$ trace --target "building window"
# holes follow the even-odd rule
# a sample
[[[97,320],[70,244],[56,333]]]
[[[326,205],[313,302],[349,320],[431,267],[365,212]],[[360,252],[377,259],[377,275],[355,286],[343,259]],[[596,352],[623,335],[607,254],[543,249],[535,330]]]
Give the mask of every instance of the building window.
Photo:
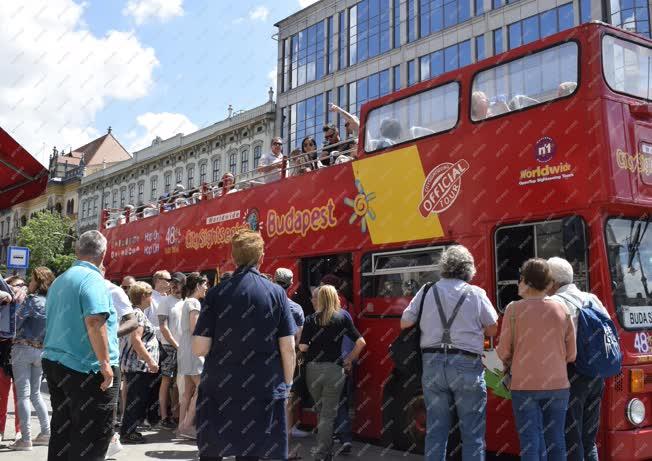
[[[262,146],[259,145],[254,147],[254,162],[253,166],[255,170],[259,167],[260,159],[262,155]]]
[[[206,183],[207,169],[207,164],[205,163],[201,163],[199,168],[200,170],[200,174],[199,181],[201,185],[202,185]]]
[[[194,187],[194,182],[195,166],[191,165],[187,167],[187,188],[189,189],[193,189]]]
[[[389,0],[364,0],[349,9],[349,64],[351,65],[362,62],[370,58],[386,52],[390,49],[390,38],[392,31],[390,27],[390,15]]]
[[[220,164],[221,160],[219,157],[212,160],[212,182],[215,183],[219,181],[220,177]]]
[[[465,21],[470,18],[470,0],[442,0],[425,0],[421,0],[419,13],[420,37],[425,37],[431,34]]]
[[[393,0],[393,33],[393,47],[398,49],[401,45],[400,28],[400,0]]]
[[[345,69],[347,65],[346,52],[346,38],[345,17],[346,19],[345,11],[338,12],[338,65],[339,70]]]
[[[241,170],[240,168],[241,173],[247,173],[249,170],[248,164],[249,162],[249,151],[244,149],[241,153]]]
[[[171,180],[172,174],[171,172],[167,172],[164,176],[164,193],[169,193],[171,188]]]
[[[493,52],[494,56],[504,52],[504,50],[502,28],[499,28],[492,31],[493,41]]]
[[[476,17],[477,16],[484,14],[484,4],[483,0],[474,0],[475,5],[475,9],[474,13]]]
[[[230,154],[229,159],[229,170],[232,174],[236,175],[237,173],[237,152],[236,154],[235,152]]]
[[[580,22],[583,23],[590,22],[591,18],[591,0],[580,0],[579,4],[580,12]],[[647,5],[647,3],[639,0],[639,3]]]
[[[291,80],[290,76],[291,70],[290,64],[291,50],[291,39],[283,39],[283,66],[282,79],[283,77],[282,87],[283,93],[291,89]],[[215,147],[218,147],[218,142]]]
[[[408,0],[408,23],[407,27],[408,31],[408,42],[412,42],[416,40],[418,36],[417,24],[416,3],[419,0]]]
[[[124,188],[120,190],[120,208],[124,208],[126,204],[126,191]]]
[[[400,65],[397,65],[393,67],[393,91],[397,91],[401,88],[401,86]]]
[[[93,198],[93,216],[98,216],[98,198],[97,196]]]
[[[572,2],[559,7],[551,9],[537,15],[529,17],[514,23],[508,25],[508,38],[509,50],[548,36],[563,30],[573,27],[573,9]]]
[[[355,91],[349,90],[350,99],[349,102],[349,111],[354,114],[358,114],[363,104],[368,101],[373,100],[388,94],[391,92],[390,81],[390,70],[388,69],[358,80],[350,85],[355,85]]]
[[[418,80],[416,68],[416,60],[411,60],[407,62],[408,78],[408,86],[411,86],[417,83]]]
[[[337,57],[336,52],[334,31],[333,24],[333,16],[327,17],[327,28],[326,28],[328,48],[327,59],[328,59],[327,68],[327,73],[334,73],[336,70]]]
[[[289,112],[289,121],[288,142],[289,146],[298,146],[305,137],[312,136],[320,147],[323,139],[322,132],[324,121],[325,107],[323,93],[315,96],[291,105]]]
[[[180,168],[176,170],[175,176],[176,184],[178,184],[182,183],[183,170]]]
[[[347,85],[343,85],[338,87],[337,91],[337,95],[338,101],[337,103],[339,106],[348,110]],[[339,121],[338,125],[339,127],[340,133],[343,133],[345,129],[344,124],[344,118],[339,116]]]
[[[465,41],[451,46],[422,57],[419,59],[420,67],[420,80],[424,81],[428,79],[436,77],[441,74],[471,64],[471,59],[470,40]]]
[[[144,182],[143,184],[142,182],[138,184],[138,204],[142,204],[144,201]]]
[[[131,184],[128,186],[129,190],[129,204],[133,205],[135,201],[135,185],[133,184]]]
[[[480,35],[476,37],[475,38],[475,62],[485,59],[486,56],[485,41],[484,35]]]
[[[649,7],[647,1],[643,0],[614,0],[611,2],[610,15],[612,24],[628,31],[635,32],[645,36],[650,37],[650,30]],[[590,9],[588,5],[583,9]],[[590,17],[590,10],[587,15]]]
[[[150,191],[151,189],[150,198],[155,201],[158,197],[157,189],[158,187],[158,178],[159,177],[155,176],[150,179]]]
[[[492,0],[492,9],[496,9],[500,8],[505,5],[516,3],[519,0]]]
[[[290,76],[290,88],[295,88],[308,82],[321,79],[325,74],[325,54],[324,50],[325,38],[324,21],[321,21],[316,24],[305,29],[291,37]]]

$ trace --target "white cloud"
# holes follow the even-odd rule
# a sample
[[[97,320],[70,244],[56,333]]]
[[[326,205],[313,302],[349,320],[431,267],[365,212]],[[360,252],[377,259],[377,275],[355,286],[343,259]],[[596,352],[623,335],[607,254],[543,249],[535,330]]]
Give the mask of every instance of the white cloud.
[[[258,6],[248,12],[250,20],[254,21],[259,20],[263,22],[264,22],[268,19],[270,12],[268,8],[264,6]]]
[[[110,103],[137,99],[147,95],[154,83],[152,73],[158,62],[154,50],[143,46],[133,34],[113,30],[100,37],[93,35],[86,26],[82,18],[84,7],[70,0],[39,0],[5,5],[0,14],[0,60],[4,65],[0,78],[0,124],[44,164],[53,145],[77,147],[103,133],[105,126],[98,131],[93,127],[96,114]]]
[[[317,2],[319,0],[299,0],[299,4],[301,8],[305,8],[308,6],[313,4]]]
[[[193,123],[184,114],[166,112],[158,113],[147,112],[137,117],[137,123],[145,132],[131,143],[129,150],[132,152],[142,149],[151,145],[153,140],[158,136],[164,139],[172,137],[179,133],[188,134],[198,130],[198,127]],[[134,135],[133,131],[129,134]]]
[[[126,16],[131,16],[138,25],[143,24],[152,20],[157,20],[161,22],[165,22],[174,17],[181,16],[184,14],[183,5],[183,0],[129,0],[121,13]]]

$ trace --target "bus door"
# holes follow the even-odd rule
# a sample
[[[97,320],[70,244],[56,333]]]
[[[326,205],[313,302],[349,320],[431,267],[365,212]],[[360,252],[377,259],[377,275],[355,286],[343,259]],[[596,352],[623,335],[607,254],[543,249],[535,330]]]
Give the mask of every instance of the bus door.
[[[359,385],[356,397],[358,402],[354,427],[361,436],[372,438],[381,437],[396,448],[405,449],[423,450],[425,431],[425,413],[418,379],[398,375],[388,354],[389,346],[398,335],[400,329],[399,320],[404,310],[417,292],[426,282],[436,282],[439,278],[438,265],[445,245],[398,250],[373,252],[363,255],[361,261],[361,311],[357,321],[358,328],[364,336],[367,343],[357,374],[364,379],[364,385]]]
[[[502,316],[509,302],[521,299],[518,295],[519,270],[525,261],[533,257],[541,258],[560,257],[569,261],[574,271],[574,282],[580,290],[588,291],[588,252],[585,223],[579,215],[566,218],[501,226],[494,231],[494,247],[496,283],[496,308]],[[518,447],[517,435],[513,422],[511,406],[506,400],[495,396],[490,392],[488,398],[487,425],[487,451],[504,451],[507,444],[510,448],[508,453],[517,453]],[[509,422],[509,430],[505,430],[505,421]]]
[[[314,307],[311,300],[313,290],[320,285],[321,280],[328,275],[335,275],[339,281],[340,285],[336,287],[347,305],[342,307],[349,309],[352,304],[352,296],[353,292],[352,285],[353,270],[352,257],[350,253],[304,258],[300,260],[300,284],[298,290],[292,299],[303,307],[306,317],[314,312]]]
[[[351,309],[352,303],[352,282],[353,272],[352,257],[350,253],[302,258],[299,262],[299,286],[292,300],[302,306],[305,316],[311,315],[315,311],[312,301],[312,291],[319,286],[322,279],[328,275],[335,275],[339,281],[338,289],[346,309]],[[306,415],[303,410],[313,408],[314,403],[305,384],[305,364],[300,368],[303,376],[298,385],[298,391],[301,401],[301,423],[316,425],[316,418],[312,415]]]

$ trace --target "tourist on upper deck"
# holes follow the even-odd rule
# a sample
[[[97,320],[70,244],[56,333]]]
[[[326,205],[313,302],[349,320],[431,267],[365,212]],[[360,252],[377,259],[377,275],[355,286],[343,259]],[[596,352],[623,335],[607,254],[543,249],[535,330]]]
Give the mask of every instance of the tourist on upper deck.
[[[228,172],[223,175],[221,180],[218,184],[217,195],[215,196],[219,196],[237,192],[238,189],[235,186],[235,178],[233,174]]]
[[[263,154],[260,159],[260,166],[259,171],[265,175],[258,179],[264,183],[270,183],[281,179],[281,172],[283,156],[282,152],[283,142],[281,137],[273,137],[271,144],[271,152]]]
[[[569,394],[569,383],[566,365],[576,359],[576,344],[573,323],[564,306],[558,301],[547,296],[547,290],[551,289],[552,279],[547,260],[534,258],[525,262],[520,271],[518,294],[523,299],[509,303],[504,314],[499,343],[496,349],[498,356],[511,370],[511,381],[512,407],[520,444],[520,456],[523,461],[533,461],[546,458],[550,461],[561,461],[567,459],[565,439],[565,425]]]
[[[401,329],[409,328],[415,325],[421,308],[422,312],[420,322],[421,336],[420,343],[423,360],[422,383],[427,415],[427,428],[425,451],[427,460],[445,460],[449,430],[452,424],[453,412],[459,417],[462,446],[462,456],[464,460],[485,460],[485,439],[487,395],[482,358],[485,336],[494,336],[497,332],[497,314],[484,290],[469,283],[473,278],[476,272],[473,256],[465,246],[455,245],[444,250],[439,263],[440,280],[432,285],[425,285],[416,294],[402,315]]]
[[[347,138],[351,138],[355,137],[359,130],[359,125],[360,125],[358,117],[350,113],[338,106],[332,103],[329,103],[328,111],[335,113],[338,113],[343,116],[346,120],[345,125],[347,136]]]
[[[605,384],[604,378],[598,377],[587,377],[577,372],[573,363],[569,363],[567,367],[568,378],[570,383],[570,391],[568,408],[566,416],[566,438],[567,460],[572,461],[598,461],[598,452],[596,444],[596,438],[600,422],[600,407]],[[578,319],[579,310],[590,301],[593,308],[608,316],[610,315],[597,297],[591,293],[581,291],[573,282],[573,266],[566,260],[558,257],[554,257],[547,260],[553,282],[548,292],[552,298],[562,303],[573,321],[576,331]]]
[[[308,159],[308,160],[312,160],[310,167],[312,171],[325,167],[317,158],[318,154],[316,141],[310,136],[304,138],[301,145],[301,149]]]
[[[348,154],[353,148],[354,143],[351,141],[342,141],[340,138],[339,131],[334,124],[328,124],[323,127],[324,136],[325,140],[323,149],[319,156],[319,160],[325,165],[328,166],[334,163],[337,156],[341,154]]]
[[[302,153],[302,150],[297,148],[290,153],[289,160],[288,177],[293,176],[298,176],[307,172],[311,171],[310,165],[311,163],[306,155]]]

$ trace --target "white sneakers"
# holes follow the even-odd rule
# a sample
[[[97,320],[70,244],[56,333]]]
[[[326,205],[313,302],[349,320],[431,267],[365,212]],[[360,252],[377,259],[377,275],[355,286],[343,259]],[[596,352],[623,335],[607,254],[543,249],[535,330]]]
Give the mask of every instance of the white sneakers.
[[[32,442],[30,441],[24,441],[21,439],[19,439],[9,446],[10,449],[16,451],[31,451],[32,449]]]
[[[48,446],[50,438],[50,434],[42,434],[42,433],[32,440],[33,447],[34,446]]]
[[[106,453],[105,459],[111,459],[119,452],[123,449],[123,447],[120,441],[120,436],[118,433],[114,433]]]

